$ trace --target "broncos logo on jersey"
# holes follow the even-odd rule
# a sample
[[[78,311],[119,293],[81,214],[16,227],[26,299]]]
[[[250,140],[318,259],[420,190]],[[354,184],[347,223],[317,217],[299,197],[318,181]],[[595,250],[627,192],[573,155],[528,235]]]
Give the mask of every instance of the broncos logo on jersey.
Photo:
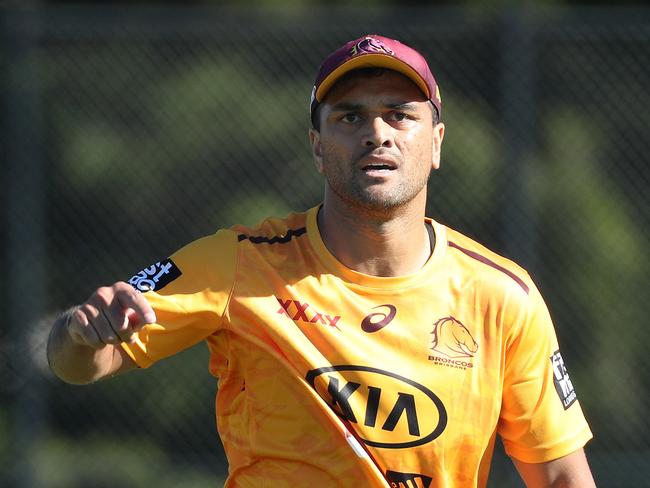
[[[438,320],[434,323],[433,336],[433,345],[432,350],[451,358],[473,357],[478,349],[478,345],[469,331],[462,323],[453,317],[449,316]]]

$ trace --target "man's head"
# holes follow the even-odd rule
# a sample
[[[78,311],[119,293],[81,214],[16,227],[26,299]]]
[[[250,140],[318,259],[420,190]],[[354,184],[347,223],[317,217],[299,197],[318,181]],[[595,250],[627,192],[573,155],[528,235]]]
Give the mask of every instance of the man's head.
[[[314,125],[310,132],[313,155],[317,169],[327,180],[325,200],[335,199],[374,213],[388,211],[401,207],[417,199],[422,209],[426,198],[426,185],[431,170],[438,167],[444,127],[439,121],[440,101],[437,86],[423,57],[406,45],[378,36],[368,36],[349,43],[328,57],[320,69],[313,92],[311,108]],[[418,60],[417,69],[405,64],[403,59]]]
[[[441,101],[439,88],[425,58],[416,50],[396,40],[377,35],[369,35],[350,41],[329,55],[322,64],[318,72],[311,96],[310,105],[310,113],[313,127],[317,129],[320,124],[316,116],[320,105],[325,99],[332,87],[340,80],[355,70],[371,68],[382,68],[398,72],[406,76],[417,85],[436,110],[437,114],[435,120],[441,121]]]

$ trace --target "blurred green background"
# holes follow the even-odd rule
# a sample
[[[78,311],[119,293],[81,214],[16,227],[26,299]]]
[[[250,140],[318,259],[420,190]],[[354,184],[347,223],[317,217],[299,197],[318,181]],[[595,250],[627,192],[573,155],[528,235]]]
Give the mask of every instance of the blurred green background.
[[[649,243],[650,9],[641,6],[584,8],[557,5],[514,7],[407,5],[389,0],[356,6],[295,1],[281,5],[268,1],[222,6],[207,2],[171,6],[74,4],[1,7],[1,201],[0,360],[0,487],[220,487],[228,468],[214,426],[214,395],[217,385],[207,370],[207,348],[201,345],[154,367],[89,387],[72,387],[59,382],[48,372],[43,351],[51,321],[62,310],[85,299],[97,286],[125,278],[194,239],[235,223],[253,224],[265,216],[305,209],[319,202],[323,185],[312,164],[307,138],[309,93],[321,58],[347,40],[375,31],[404,41],[426,54],[441,87],[446,134],[441,169],[431,177],[428,215],[471,236],[528,269],[548,301],[568,369],[596,438],[586,448],[599,486],[648,486],[650,475],[650,355]],[[499,449],[494,460],[490,486],[520,486],[510,462]]]

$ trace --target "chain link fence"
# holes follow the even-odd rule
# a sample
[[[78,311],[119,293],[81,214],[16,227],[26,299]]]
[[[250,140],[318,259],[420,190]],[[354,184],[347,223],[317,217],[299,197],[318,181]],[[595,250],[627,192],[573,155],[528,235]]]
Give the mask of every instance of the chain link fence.
[[[587,450],[599,486],[647,486],[650,478],[650,385],[649,326],[650,150],[650,11],[646,9],[563,9],[497,11],[492,9],[374,8],[247,9],[62,7],[56,8],[2,10],[2,73],[2,221],[0,303],[4,312],[0,332],[0,485],[16,487],[209,487],[221,485],[228,467],[214,426],[215,380],[207,372],[207,348],[198,346],[152,368],[85,388],[59,383],[47,370],[44,348],[52,319],[64,309],[85,299],[98,285],[122,279],[194,239],[223,227],[307,208],[319,202],[323,183],[313,167],[307,140],[309,92],[320,60],[345,41],[373,31],[411,43],[427,56],[441,87],[446,134],[441,169],[432,176],[427,214],[514,259],[530,271],[549,304],[573,381],[595,436]],[[521,486],[509,460],[497,450],[489,486]]]

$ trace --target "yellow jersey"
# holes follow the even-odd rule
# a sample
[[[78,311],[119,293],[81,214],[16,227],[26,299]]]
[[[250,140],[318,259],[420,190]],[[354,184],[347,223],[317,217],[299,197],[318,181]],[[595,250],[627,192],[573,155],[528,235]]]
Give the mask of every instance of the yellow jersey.
[[[415,274],[398,277],[368,276],[345,267],[330,253],[319,236],[316,208],[281,219],[268,219],[255,228],[234,227],[196,241],[135,275],[129,282],[144,293],[156,312],[158,323],[145,325],[132,344],[121,344],[139,367],[147,367],[159,360],[205,340],[211,353],[210,370],[219,380],[216,407],[217,426],[229,461],[228,487],[360,487],[415,486],[422,487],[473,487],[486,485],[495,438],[499,434],[509,455],[525,462],[542,462],[559,458],[580,448],[592,437],[563,362],[547,307],[527,273],[519,266],[431,219],[425,219],[435,235],[435,247],[427,263]]]

